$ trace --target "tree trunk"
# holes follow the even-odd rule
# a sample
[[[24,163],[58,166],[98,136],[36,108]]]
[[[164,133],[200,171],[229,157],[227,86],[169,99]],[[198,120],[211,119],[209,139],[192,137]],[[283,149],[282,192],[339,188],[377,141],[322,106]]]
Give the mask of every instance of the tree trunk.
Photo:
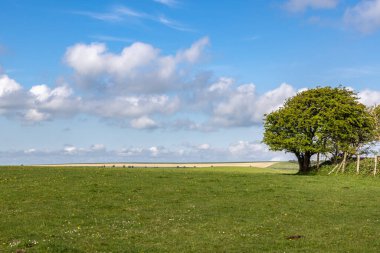
[[[334,149],[335,148],[333,155],[332,153],[333,156],[332,161],[333,159],[333,163],[336,163],[334,164],[338,163],[338,157],[339,151],[337,147],[335,145]]]
[[[344,152],[343,160],[342,165],[342,173],[346,172],[345,171],[347,156],[347,152]]]
[[[360,156],[361,155],[357,154],[357,163],[356,170],[356,174],[359,174],[360,172]]]
[[[299,173],[309,173],[311,170],[310,164],[311,154],[310,152],[306,152],[304,153],[297,153],[296,155],[298,160],[299,168]]]
[[[375,157],[375,165],[373,173],[374,175],[375,176],[377,172],[377,158],[378,158],[376,154]]]
[[[319,170],[320,157],[320,153],[317,153],[317,162],[316,169]]]

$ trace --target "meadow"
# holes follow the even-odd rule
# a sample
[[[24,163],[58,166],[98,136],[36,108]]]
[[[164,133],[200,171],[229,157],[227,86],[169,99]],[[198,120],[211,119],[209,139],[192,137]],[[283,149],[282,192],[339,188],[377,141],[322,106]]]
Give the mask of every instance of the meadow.
[[[323,175],[303,176],[295,175],[291,165],[284,163],[268,168],[239,168],[235,167],[213,168],[91,168],[77,167],[73,168],[19,167],[0,167],[0,252],[229,252],[380,252],[380,215],[379,211],[380,195],[380,178],[340,175],[329,176]]]

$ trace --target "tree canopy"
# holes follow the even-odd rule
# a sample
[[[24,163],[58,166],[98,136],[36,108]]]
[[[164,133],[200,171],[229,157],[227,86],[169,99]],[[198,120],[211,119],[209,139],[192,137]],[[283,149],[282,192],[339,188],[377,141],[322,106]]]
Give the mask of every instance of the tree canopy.
[[[271,150],[291,152],[297,157],[300,172],[305,173],[311,171],[310,160],[313,155],[319,153],[329,153],[336,155],[342,152],[354,153],[358,149],[364,144],[374,139],[375,133],[375,123],[374,119],[363,104],[359,103],[356,93],[343,87],[317,87],[317,88],[306,90],[287,100],[282,107],[265,116],[264,123],[264,135],[263,142],[267,144]]]

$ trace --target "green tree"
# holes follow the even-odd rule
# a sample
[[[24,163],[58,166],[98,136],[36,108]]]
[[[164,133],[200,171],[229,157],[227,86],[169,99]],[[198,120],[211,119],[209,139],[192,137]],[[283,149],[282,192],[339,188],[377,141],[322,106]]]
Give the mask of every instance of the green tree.
[[[379,141],[380,141],[380,105],[378,105],[371,108],[370,107],[370,112],[373,117],[374,117],[376,129],[376,140]]]
[[[374,122],[373,118],[367,111],[365,106],[358,102],[356,94],[352,91],[342,87],[333,88],[329,87],[319,87],[301,92],[286,101],[283,107],[265,116],[264,123],[265,130],[264,135],[263,142],[269,146],[271,150],[290,152],[296,156],[299,164],[299,172],[304,173],[310,172],[311,168],[310,162],[311,158],[314,154],[332,152],[339,154],[343,151],[346,154],[361,144],[372,140],[374,135]]]

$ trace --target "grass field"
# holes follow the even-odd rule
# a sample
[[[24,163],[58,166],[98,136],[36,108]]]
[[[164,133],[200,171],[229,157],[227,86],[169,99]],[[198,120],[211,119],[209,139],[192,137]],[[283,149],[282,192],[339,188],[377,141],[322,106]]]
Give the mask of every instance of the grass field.
[[[251,168],[139,169],[113,168],[50,168],[0,167],[0,252],[380,252],[380,212],[380,179],[349,176],[302,176],[292,175],[293,171],[284,165],[284,171],[279,168],[257,169]]]

